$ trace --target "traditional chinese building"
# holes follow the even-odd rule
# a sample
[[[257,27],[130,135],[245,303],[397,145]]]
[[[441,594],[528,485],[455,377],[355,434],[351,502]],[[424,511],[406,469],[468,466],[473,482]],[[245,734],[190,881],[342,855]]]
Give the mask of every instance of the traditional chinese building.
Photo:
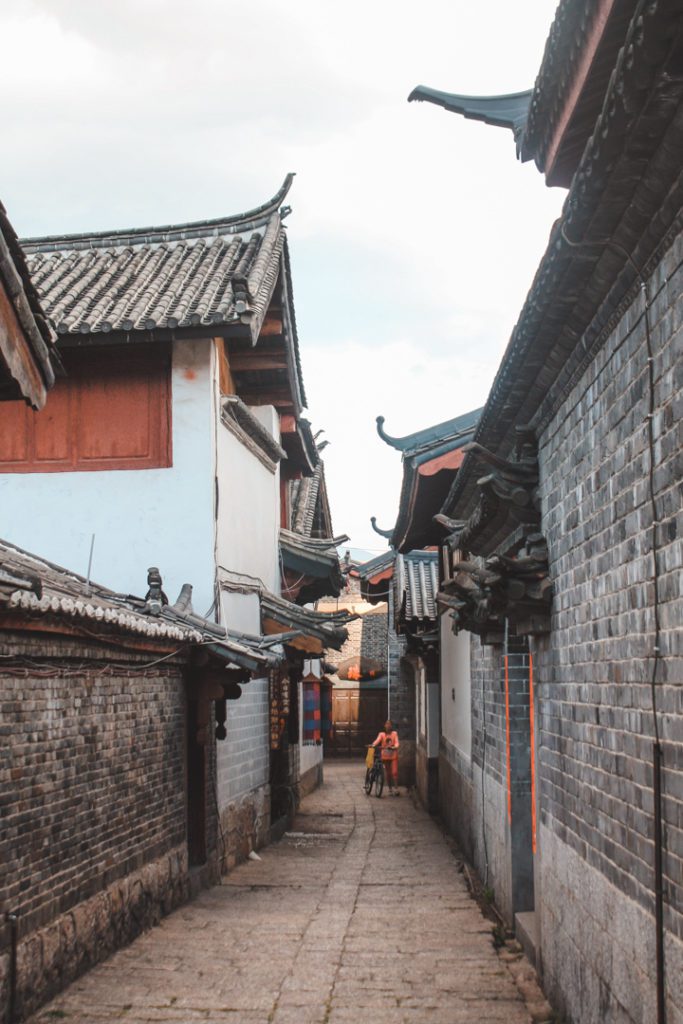
[[[322,774],[322,750],[316,747],[302,756],[302,680],[306,660],[344,642],[344,615],[322,616],[293,602],[308,599],[302,584],[334,594],[342,582],[333,541],[326,533],[330,520],[321,459],[307,419],[295,316],[284,202],[292,182],[291,174],[272,200],[246,213],[198,222],[27,240],[23,243],[34,288],[57,331],[59,354],[67,375],[57,379],[46,410],[37,415],[23,403],[7,401],[0,410],[0,530],[12,543],[36,550],[52,562],[77,567],[83,576],[104,579],[119,593],[136,593],[141,565],[158,565],[168,593],[178,593],[187,580],[193,583],[193,613],[217,626],[277,647],[281,656],[225,707],[225,741],[217,747],[214,791],[227,868],[269,839],[272,820],[298,800],[302,773],[308,786]],[[292,523],[292,490],[304,476],[318,483],[307,533]],[[307,563],[299,592],[285,574],[292,547]]]
[[[203,885],[217,881],[232,856],[216,803],[217,748],[225,744],[227,711],[263,674],[276,673],[286,658],[280,637],[248,637],[193,614],[188,584],[171,605],[155,568],[149,571],[145,598],[117,593],[3,542],[0,546],[0,687],[3,739],[0,762],[3,785],[2,875],[0,899],[7,915],[0,937],[0,1006],[7,1021],[23,1018],[98,960],[154,923]]]
[[[527,94],[483,99],[418,89],[413,96],[513,130],[519,156],[534,160],[549,182],[570,190],[510,340],[471,445],[443,507],[441,604],[455,629],[461,668],[452,691],[457,720],[446,797],[441,763],[439,780],[446,819],[535,959],[548,995],[569,1022],[683,1020],[679,980],[683,961],[681,901],[681,660],[679,589],[683,556],[681,501],[681,371],[683,178],[680,156],[683,133],[683,11],[678,3],[563,0],[557,11],[535,87]]]

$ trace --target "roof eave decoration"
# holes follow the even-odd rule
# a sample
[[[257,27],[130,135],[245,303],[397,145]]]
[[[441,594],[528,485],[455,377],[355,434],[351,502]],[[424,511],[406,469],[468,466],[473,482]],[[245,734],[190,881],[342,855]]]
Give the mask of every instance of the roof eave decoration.
[[[479,499],[471,515],[463,522],[452,523],[457,528],[448,539],[449,549],[458,553],[453,563],[448,566],[439,596],[440,606],[451,613],[454,632],[466,629],[479,635],[484,643],[500,643],[507,621],[517,634],[540,634],[549,632],[553,589],[549,574],[547,545],[540,531],[541,516],[538,489],[539,474],[536,441],[532,430],[525,428],[516,430],[517,442],[513,459],[505,459],[476,443],[469,445],[468,457],[484,467],[485,473],[475,481]],[[471,561],[472,553],[482,561]],[[448,519],[442,517],[441,522],[450,525]]]
[[[463,445],[476,427],[480,415],[483,410],[480,408],[454,418],[402,437],[393,437],[384,430],[385,416],[376,416],[376,427],[378,435],[386,444],[403,453],[406,457],[428,452],[436,445],[445,445],[460,438]]]
[[[382,529],[377,526],[377,520],[375,516],[372,516],[370,519],[372,530],[377,534],[390,541],[393,536],[395,528],[388,530]]]
[[[26,253],[57,251],[67,248],[73,250],[132,245],[143,241],[149,244],[178,241],[210,236],[219,236],[223,233],[237,234],[266,226],[274,214],[279,213],[283,201],[290,189],[295,175],[289,172],[277,193],[267,202],[243,213],[224,217],[164,226],[46,236],[37,236],[20,239],[21,246]]]
[[[391,549],[357,567],[357,574],[360,580],[361,597],[370,603],[377,604],[387,600],[392,579],[395,569],[396,554],[395,550]]]
[[[279,461],[287,458],[286,452],[270,433],[254,415],[246,404],[236,395],[226,395],[221,398],[221,421],[266,467],[271,473],[275,473]]]
[[[280,535],[280,544],[283,568],[298,577],[297,584],[295,595],[297,604],[306,604],[323,597],[338,597],[344,586],[345,582],[336,548],[350,539],[346,535],[322,539],[303,536],[281,528]]]
[[[616,59],[636,7],[634,3],[622,3],[617,0],[561,0],[551,26],[533,93],[523,140],[523,147],[528,158],[533,158],[539,170],[545,174],[548,185],[569,186],[602,105]]]
[[[262,627],[266,634],[281,632],[282,627],[298,632],[298,636],[289,642],[288,646],[306,653],[318,655],[331,647],[339,651],[348,637],[347,624],[358,617],[345,611],[329,613],[317,612],[297,605],[267,592],[261,592],[261,611]]]
[[[477,409],[399,439],[391,438],[392,444],[403,452],[403,474],[397,519],[389,538],[391,546],[402,552],[419,549],[438,542],[439,534],[433,524],[433,517],[440,509],[463,459],[462,453],[474,436],[483,409]],[[383,429],[383,417],[378,417],[378,432]]]
[[[305,418],[287,413],[280,416],[281,443],[287,454],[288,462],[286,467],[289,474],[293,475],[298,470],[307,477],[313,475],[319,462],[319,455],[314,440],[310,422]]]
[[[36,410],[44,406],[48,390],[55,384],[54,364],[58,364],[54,348],[56,333],[44,314],[30,276],[23,252],[2,203],[0,203],[0,294],[0,312],[5,323],[5,330],[0,331],[0,396],[9,399],[23,399]],[[1,371],[4,362],[5,372]]]
[[[409,102],[422,101],[434,104],[448,111],[460,114],[466,118],[476,120],[491,125],[510,129],[519,145],[527,120],[532,94],[532,90],[495,96],[475,96],[445,92],[421,85],[413,89],[408,98]],[[529,158],[521,153],[522,159]]]
[[[631,24],[591,139],[585,149],[570,190],[509,341],[476,430],[475,441],[490,450],[508,456],[514,445],[515,426],[533,425],[537,434],[553,414],[557,401],[567,393],[641,289],[634,262],[646,279],[663,252],[680,233],[681,188],[680,165],[671,160],[663,164],[656,155],[678,144],[676,116],[683,101],[683,79],[668,74],[667,64],[683,58],[683,13],[678,5],[659,2],[643,7],[642,14]],[[441,512],[454,519],[468,518],[477,502],[476,459],[469,453],[458,473]],[[599,237],[594,241],[594,219],[600,217]]]

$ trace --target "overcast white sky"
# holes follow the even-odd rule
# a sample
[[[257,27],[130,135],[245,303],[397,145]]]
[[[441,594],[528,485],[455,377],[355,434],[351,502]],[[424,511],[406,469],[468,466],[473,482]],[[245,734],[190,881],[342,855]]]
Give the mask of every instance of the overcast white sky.
[[[394,523],[401,475],[400,457],[375,436],[374,416],[384,413],[390,434],[409,433],[482,405],[565,194],[548,188],[534,167],[516,162],[512,135],[424,104],[406,104],[407,93],[417,84],[476,95],[510,92],[532,87],[554,11],[554,0],[424,0],[419,4],[393,0],[248,0],[4,0],[0,9],[0,105],[5,143],[0,194],[20,235],[116,228],[216,217],[258,205],[275,193],[288,170],[298,174],[288,200],[294,210],[287,222],[293,261],[294,290],[310,416],[331,442],[325,456],[335,529],[360,547],[379,551],[384,543],[369,528],[372,513],[387,529]]]

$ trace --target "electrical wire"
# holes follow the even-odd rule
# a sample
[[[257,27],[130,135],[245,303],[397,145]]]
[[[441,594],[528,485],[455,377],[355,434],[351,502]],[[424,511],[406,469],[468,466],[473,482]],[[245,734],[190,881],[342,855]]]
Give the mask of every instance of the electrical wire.
[[[4,664],[0,665],[0,672],[5,668],[10,668],[14,671],[21,671],[26,674],[41,674],[41,677],[66,676],[80,676],[87,673],[105,674],[123,674],[128,675],[151,669],[163,663],[180,654],[190,646],[194,648],[214,643],[213,639],[190,644],[186,644],[167,654],[150,662],[139,664],[133,660],[129,662],[116,662],[110,661],[93,669],[93,662],[81,662],[71,668],[55,667],[52,662],[41,662],[21,655],[5,654],[0,654]]]

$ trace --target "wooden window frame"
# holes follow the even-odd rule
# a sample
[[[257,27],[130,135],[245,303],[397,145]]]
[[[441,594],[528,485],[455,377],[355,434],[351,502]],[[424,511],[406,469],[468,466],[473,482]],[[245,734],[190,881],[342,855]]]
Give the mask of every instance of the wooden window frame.
[[[82,360],[90,363],[96,380],[106,379],[106,360],[118,358],[146,374],[149,450],[140,456],[128,455],[99,457],[85,455],[78,442],[89,426],[81,414],[80,405],[84,395],[81,381],[87,377],[87,370],[82,364],[78,366],[78,349],[68,349],[62,352],[68,375],[57,382],[44,411],[36,413],[20,402],[6,404],[0,411],[0,426],[3,412],[14,406],[17,429],[25,429],[26,458],[14,460],[0,460],[0,473],[41,474],[48,473],[144,470],[172,467],[172,361],[170,345],[149,345],[88,348]],[[36,456],[37,432],[40,426],[50,420],[50,405],[55,395],[66,392],[64,403],[66,426],[66,453],[63,457],[43,458]],[[70,363],[73,369],[71,376],[68,371]],[[106,444],[106,433],[102,435]]]

